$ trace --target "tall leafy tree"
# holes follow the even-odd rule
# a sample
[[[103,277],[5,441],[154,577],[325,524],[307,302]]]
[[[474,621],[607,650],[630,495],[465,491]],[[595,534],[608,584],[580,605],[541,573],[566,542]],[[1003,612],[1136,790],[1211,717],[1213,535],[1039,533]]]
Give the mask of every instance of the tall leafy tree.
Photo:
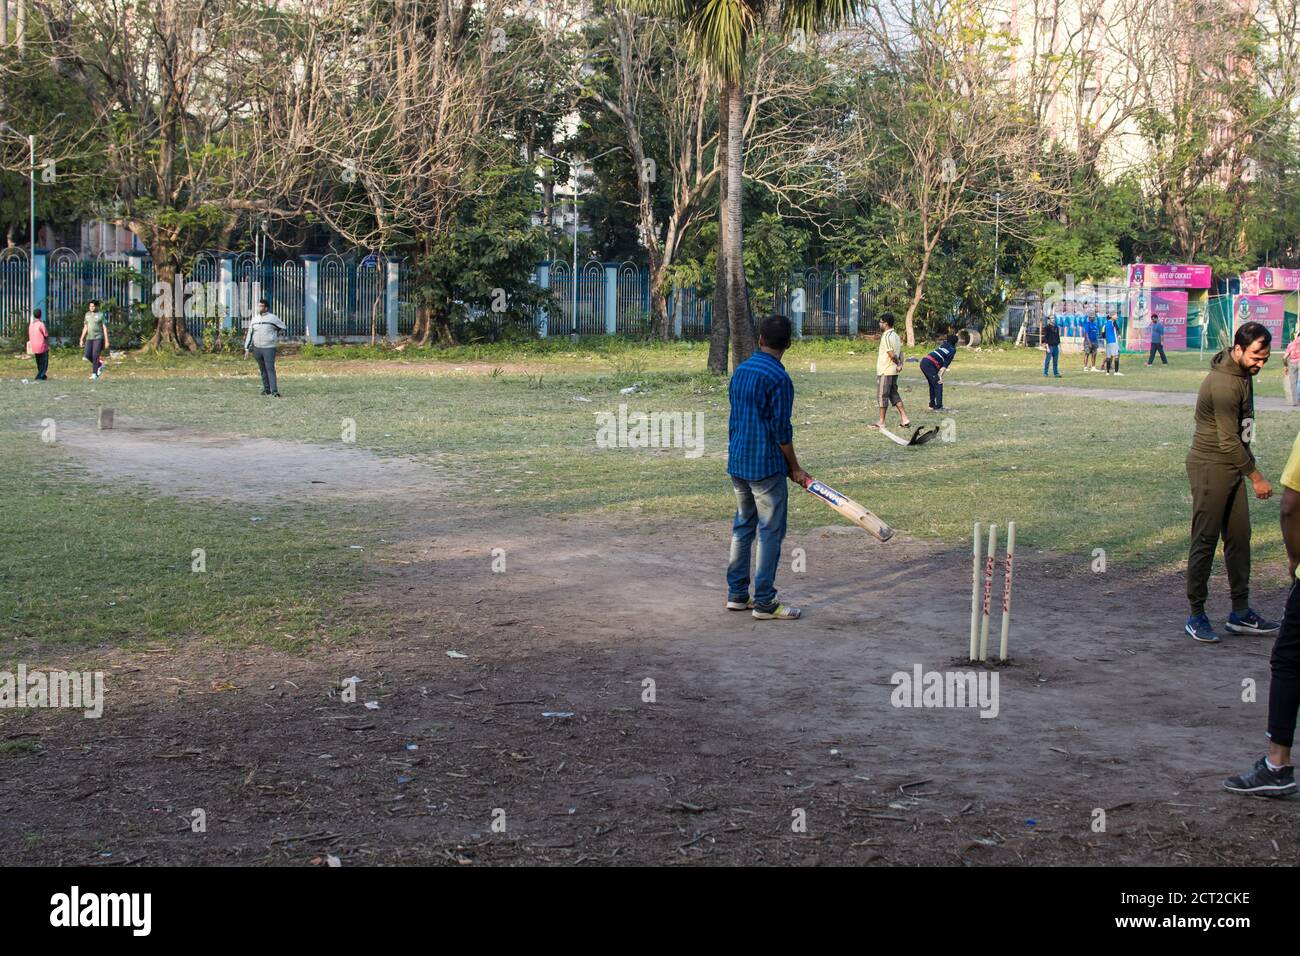
[[[818,32],[852,19],[860,5],[859,0],[624,0],[625,6],[677,20],[689,50],[708,76],[715,79],[720,88],[720,136],[726,162],[721,164],[719,215],[719,251],[714,313],[715,335],[710,346],[709,368],[717,373],[726,373],[726,345],[717,326],[725,314],[733,365],[745,360],[755,347],[755,332],[750,318],[744,261],[743,189],[745,168],[746,64],[750,46],[765,23],[774,22],[783,33],[809,42]]]

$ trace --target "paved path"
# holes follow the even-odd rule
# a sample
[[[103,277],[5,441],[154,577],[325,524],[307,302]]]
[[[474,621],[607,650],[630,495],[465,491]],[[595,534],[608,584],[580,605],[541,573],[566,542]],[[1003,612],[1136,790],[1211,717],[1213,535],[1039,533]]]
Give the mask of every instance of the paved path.
[[[1197,394],[1189,392],[1152,391],[1131,389],[1106,389],[1030,384],[1009,384],[994,382],[967,382],[955,380],[951,384],[1026,393],[1037,393],[1112,400],[1143,404],[1162,405],[1194,406]],[[1300,412],[1300,406],[1289,405],[1285,399],[1256,395],[1255,402],[1257,410]]]

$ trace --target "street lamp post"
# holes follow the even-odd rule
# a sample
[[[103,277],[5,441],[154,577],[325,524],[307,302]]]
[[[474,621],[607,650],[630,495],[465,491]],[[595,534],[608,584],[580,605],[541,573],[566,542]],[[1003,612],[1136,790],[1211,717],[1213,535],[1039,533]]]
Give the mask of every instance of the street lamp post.
[[[35,135],[28,135],[29,155],[29,307],[26,319],[30,323],[34,317],[35,305],[35,254],[36,246],[35,215],[35,179],[36,173],[35,150]]]
[[[571,287],[571,337],[577,337],[577,308],[578,274],[577,270],[579,218],[578,202],[579,194],[579,182],[582,160],[575,162],[556,157],[539,150],[540,155],[553,161],[563,163],[569,167],[573,183],[573,233]],[[589,159],[593,161],[615,151],[622,147],[613,147]]]
[[[994,268],[994,291],[996,294],[999,275],[999,250],[1000,228],[1000,202],[1002,198],[1002,192],[994,192],[995,206],[995,245]]]
[[[35,252],[37,244],[35,226],[36,222],[35,209],[35,178],[36,174],[35,135],[28,135],[24,137],[7,122],[0,120],[0,130],[5,130],[17,137],[27,141],[29,156],[29,304],[27,319],[29,323],[35,310]],[[60,113],[55,118],[64,115]]]

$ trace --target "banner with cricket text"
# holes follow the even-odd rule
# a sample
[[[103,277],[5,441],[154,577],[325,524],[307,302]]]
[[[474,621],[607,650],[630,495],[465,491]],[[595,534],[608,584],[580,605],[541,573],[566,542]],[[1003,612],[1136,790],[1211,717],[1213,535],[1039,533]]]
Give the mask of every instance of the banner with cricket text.
[[[1128,284],[1130,288],[1153,289],[1210,289],[1212,273],[1211,267],[1206,265],[1137,263],[1128,266]]]
[[[1266,295],[1242,295],[1237,298],[1234,319],[1234,331],[1244,323],[1250,321],[1261,322],[1272,334],[1272,345],[1274,349],[1284,348],[1283,330],[1285,317],[1285,300],[1284,296],[1264,294]]]
[[[1243,293],[1254,295],[1258,293],[1300,291],[1300,269],[1262,267],[1241,274],[1241,289]]]
[[[1187,343],[1188,292],[1180,290],[1148,290],[1134,289],[1129,294],[1128,313],[1130,318],[1127,329],[1126,348],[1131,351],[1149,351],[1151,336],[1150,330],[1154,319],[1159,318],[1164,324],[1163,348],[1167,351],[1185,351]]]

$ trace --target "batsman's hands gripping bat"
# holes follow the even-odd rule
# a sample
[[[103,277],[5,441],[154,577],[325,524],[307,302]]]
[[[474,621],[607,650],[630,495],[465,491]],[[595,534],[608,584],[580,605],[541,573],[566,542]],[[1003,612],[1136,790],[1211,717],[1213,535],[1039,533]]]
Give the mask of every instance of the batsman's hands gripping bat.
[[[822,482],[804,473],[801,483],[806,490],[821,500],[834,510],[855,523],[882,542],[888,541],[894,534],[894,530],[861,505]]]

